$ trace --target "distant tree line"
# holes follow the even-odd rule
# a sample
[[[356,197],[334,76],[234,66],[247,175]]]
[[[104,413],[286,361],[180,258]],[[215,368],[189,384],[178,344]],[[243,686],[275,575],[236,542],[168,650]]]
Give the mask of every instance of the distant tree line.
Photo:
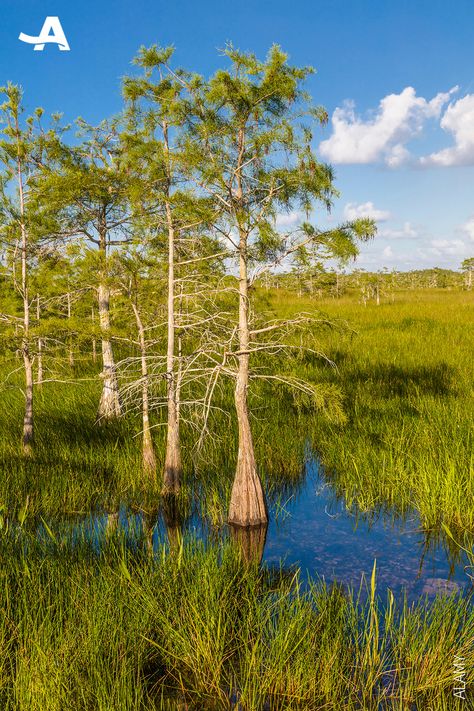
[[[474,257],[463,260],[459,271],[435,267],[428,269],[401,271],[384,269],[373,272],[362,269],[354,269],[350,271],[327,268],[320,262],[304,269],[299,268],[270,275],[261,280],[262,288],[287,288],[301,295],[308,295],[315,298],[337,298],[348,294],[357,295],[362,302],[373,301],[379,303],[383,300],[392,300],[395,292],[419,289],[456,289],[473,290]]]

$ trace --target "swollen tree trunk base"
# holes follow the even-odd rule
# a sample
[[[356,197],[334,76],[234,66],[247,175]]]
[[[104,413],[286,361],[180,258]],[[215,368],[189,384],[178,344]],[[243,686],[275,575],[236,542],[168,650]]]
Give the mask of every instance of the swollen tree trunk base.
[[[246,456],[241,456],[240,451],[236,475],[233,484],[229,509],[228,523],[237,526],[245,527],[254,526],[260,526],[268,523],[268,516],[266,503],[262,485],[255,466],[251,464]]]
[[[97,414],[97,419],[99,422],[105,420],[112,420],[121,416],[122,412],[118,389],[115,379],[111,382],[110,379],[105,379]]]
[[[172,391],[168,403],[168,422],[166,452],[163,476],[163,480],[162,495],[178,494],[181,486],[182,473],[182,466],[180,450],[180,446],[179,425],[177,415],[177,410],[175,400],[174,391]]]

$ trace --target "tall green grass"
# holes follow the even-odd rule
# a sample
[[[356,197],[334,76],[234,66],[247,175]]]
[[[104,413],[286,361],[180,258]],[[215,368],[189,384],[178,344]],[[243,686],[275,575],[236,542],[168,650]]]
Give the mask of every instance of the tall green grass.
[[[160,709],[267,711],[292,710],[405,711],[465,709],[466,702],[453,698],[455,655],[465,658],[469,697],[474,685],[474,612],[471,601],[454,595],[412,606],[377,596],[375,574],[362,595],[314,582],[303,588],[297,575],[288,571],[259,571],[255,565],[244,565],[235,549],[226,544],[213,546],[172,538],[171,551],[163,547],[153,557],[145,540],[132,552],[113,525],[102,542],[100,555],[86,540],[73,544],[58,525],[38,539],[36,521],[99,509],[115,512],[121,502],[151,513],[160,505],[159,482],[151,484],[140,475],[140,420],[133,414],[105,427],[93,424],[101,386],[98,378],[74,383],[46,383],[36,397],[36,451],[33,459],[22,458],[19,447],[22,409],[21,392],[3,389],[0,434],[0,708],[10,711],[140,711]],[[348,503],[365,510],[384,506],[400,512],[416,508],[426,529],[448,532],[449,546],[471,548],[469,531],[474,531],[472,356],[474,341],[470,295],[450,292],[396,294],[395,303],[363,306],[353,297],[315,302],[280,290],[261,295],[271,317],[322,308],[331,318],[350,323],[352,330],[310,333],[306,345],[316,345],[334,360],[336,369],[310,354],[281,362],[287,373],[342,390],[347,421],[337,425],[286,392],[260,383],[253,389],[252,408],[256,447],[261,472],[271,497],[282,497],[302,480],[302,465],[310,443],[323,459],[327,478]],[[230,415],[217,411],[211,419],[211,434],[199,459],[193,455],[194,431],[183,427],[185,479],[180,505],[188,513],[198,496],[203,515],[217,525],[224,521],[237,450],[230,386],[221,390],[218,405]],[[164,429],[153,429],[158,457],[162,462]],[[80,376],[93,377],[92,366],[86,364]]]
[[[401,510],[412,508],[418,510],[425,528],[439,528],[442,523],[454,528],[474,530],[474,373],[474,300],[468,292],[432,291],[397,293],[393,303],[362,305],[352,296],[338,300],[310,301],[285,293],[273,293],[271,304],[274,311],[287,315],[301,309],[321,308],[331,316],[349,322],[355,333],[344,337],[330,333],[321,336],[321,346],[334,360],[337,370],[321,366],[309,360],[300,366],[300,374],[313,379],[338,383],[343,389],[347,422],[342,425],[332,425],[320,417],[312,442],[321,455],[330,479],[338,490],[365,511],[382,504]]]
[[[474,340],[472,296],[466,292],[440,290],[397,293],[393,303],[361,305],[354,296],[320,302],[277,289],[257,295],[270,318],[322,309],[331,319],[351,325],[348,331],[323,329],[307,337],[304,344],[325,352],[335,362],[335,369],[311,353],[274,363],[274,369],[341,391],[346,423],[335,423],[296,400],[278,386],[255,382],[251,402],[256,447],[261,473],[268,489],[276,493],[300,479],[306,443],[311,442],[326,466],[327,475],[339,493],[364,510],[386,505],[400,511],[416,508],[426,528],[439,528],[443,523],[455,531],[474,530],[473,364]],[[36,397],[37,448],[34,460],[24,460],[19,447],[23,397],[17,389],[2,391],[2,416],[0,420],[0,505],[9,512],[22,509],[28,497],[28,511],[51,515],[102,508],[115,511],[120,501],[149,510],[159,504],[159,482],[154,486],[140,476],[140,419],[132,414],[114,425],[98,426],[94,422],[101,385],[91,364],[86,365],[80,375],[88,379],[74,383],[46,383]],[[199,484],[201,509],[217,524],[225,518],[236,456],[237,440],[230,383],[220,390],[217,412],[211,418],[211,432],[199,457],[194,456],[195,431],[183,425],[183,451],[188,492]],[[163,458],[164,429],[156,418],[154,432],[159,468]]]
[[[462,709],[453,696],[453,655],[465,657],[468,686],[474,683],[474,611],[467,601],[459,597],[440,598],[430,607],[396,604],[391,594],[383,606],[377,595],[375,577],[367,582],[368,594],[364,598],[316,582],[304,591],[297,575],[263,572],[254,565],[244,566],[236,551],[228,546],[206,548],[195,543],[180,544],[170,552],[159,551],[153,559],[145,546],[137,554],[129,552],[112,536],[98,557],[84,544],[73,549],[59,545],[44,548],[36,541],[3,540],[0,544],[2,560],[0,598],[0,707],[6,711],[91,711],[140,711],[156,709],[234,710],[357,710]]]

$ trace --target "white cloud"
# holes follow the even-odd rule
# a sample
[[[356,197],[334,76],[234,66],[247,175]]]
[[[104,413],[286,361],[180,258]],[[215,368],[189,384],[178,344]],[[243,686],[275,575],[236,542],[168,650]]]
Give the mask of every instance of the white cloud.
[[[345,204],[344,211],[344,218],[347,220],[354,220],[360,218],[370,218],[374,220],[382,222],[390,219],[391,215],[389,211],[376,208],[373,202],[369,201],[364,203],[358,204],[353,202]]]
[[[385,247],[382,253],[384,257],[389,258],[393,257],[393,251],[390,245],[389,245]]]
[[[426,166],[435,166],[474,165],[474,94],[469,94],[448,106],[440,122],[441,127],[446,131],[452,134],[455,142],[454,146],[449,147],[421,158],[420,163]]]
[[[335,163],[365,163],[384,162],[391,167],[397,167],[407,162],[411,156],[405,146],[414,137],[420,134],[427,119],[438,118],[443,107],[457,87],[452,88],[449,92],[439,93],[431,100],[416,96],[414,87],[407,87],[399,94],[390,94],[382,99],[377,110],[366,120],[356,115],[353,102],[346,102],[344,106],[336,108],[332,117],[333,134],[319,145],[323,157]]]
[[[463,240],[457,239],[447,240],[449,239],[434,239],[429,242],[430,246],[419,251],[423,254],[424,253],[438,257],[459,256],[463,256],[466,251],[466,245]]]
[[[281,213],[277,214],[275,222],[277,228],[287,229],[296,226],[299,222],[304,221],[305,217],[304,214],[298,211],[292,211],[288,213]]]
[[[416,229],[412,226],[410,222],[406,221],[403,225],[401,229],[384,228],[384,229],[378,231],[378,235],[381,237],[390,238],[414,238],[418,237],[418,233]]]
[[[461,226],[460,231],[468,237],[470,241],[474,241],[474,216]]]

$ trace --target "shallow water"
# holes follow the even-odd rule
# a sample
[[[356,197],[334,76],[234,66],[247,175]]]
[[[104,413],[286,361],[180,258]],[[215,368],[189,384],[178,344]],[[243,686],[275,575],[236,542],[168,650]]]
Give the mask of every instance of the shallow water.
[[[431,597],[440,592],[469,591],[472,585],[469,564],[466,554],[454,546],[449,547],[444,537],[424,532],[415,512],[402,520],[388,512],[363,514],[359,511],[349,511],[343,499],[337,499],[317,460],[309,461],[303,487],[284,506],[284,511],[270,521],[263,559],[268,564],[277,564],[283,559],[286,566],[299,565],[305,575],[323,578],[327,581],[335,580],[358,589],[363,575],[368,582],[376,559],[378,592],[383,594],[389,587],[396,595],[406,591],[407,598],[412,601],[426,594]]]
[[[307,580],[309,576],[331,582],[336,581],[357,590],[361,585],[364,590],[376,560],[378,593],[384,596],[389,587],[397,597],[405,591],[409,601],[414,601],[425,595],[432,597],[439,593],[468,592],[472,589],[471,570],[465,553],[442,535],[423,531],[416,513],[402,518],[389,511],[364,513],[348,509],[343,498],[337,498],[317,459],[313,458],[306,465],[304,477],[300,485],[270,505],[270,522],[265,535],[259,539],[260,547],[265,542],[261,564],[272,568],[281,566],[290,571],[301,568],[303,580]],[[122,507],[117,514],[94,514],[68,526],[71,540],[87,539],[99,552],[107,527],[118,528],[132,547],[144,534],[144,516]],[[207,527],[195,512],[182,526],[184,535],[201,539],[224,537],[230,535],[227,526],[217,532]],[[152,523],[148,535],[155,550],[177,533],[177,528],[167,525],[161,513]],[[36,534],[45,539],[50,535],[44,526],[40,525]]]

